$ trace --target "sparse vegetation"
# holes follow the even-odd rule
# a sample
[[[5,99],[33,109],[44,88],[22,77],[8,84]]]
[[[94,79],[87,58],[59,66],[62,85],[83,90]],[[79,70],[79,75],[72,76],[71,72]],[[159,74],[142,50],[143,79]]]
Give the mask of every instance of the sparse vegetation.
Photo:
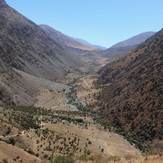
[[[163,88],[162,84],[163,60],[163,29],[151,39],[138,47],[137,49],[127,56],[111,63],[102,68],[99,72],[99,77],[96,83],[97,76],[94,73],[100,66],[123,56],[127,52],[134,48],[129,46],[125,49],[119,48],[115,51],[112,49],[104,51],[101,56],[98,51],[88,51],[83,46],[78,49],[76,47],[70,48],[62,44],[51,37],[44,32],[35,24],[23,17],[17,12],[5,5],[0,5],[0,27],[2,40],[0,50],[0,135],[1,155],[5,150],[4,157],[1,161],[5,163],[12,162],[25,162],[23,157],[32,162],[37,162],[37,160],[54,163],[62,163],[89,162],[103,163],[109,161],[119,161],[122,156],[126,159],[132,158],[132,155],[139,155],[139,151],[132,146],[120,136],[109,131],[117,133],[124,136],[127,140],[144,153],[150,152],[153,153],[163,149],[162,143],[163,137]],[[83,63],[80,62],[74,53],[82,54]],[[106,58],[108,51],[116,55],[113,57]],[[94,78],[90,82],[88,77],[93,72]],[[6,156],[11,154],[11,160]],[[61,83],[68,83],[67,85],[59,84]],[[61,79],[66,75],[65,79]],[[2,31],[5,31],[5,36]],[[95,87],[99,88],[98,91]]]
[[[162,37],[162,30],[157,35],[150,39],[139,47],[133,52],[122,59],[115,62],[107,65],[99,71],[100,76],[98,80],[95,84],[100,87],[101,85],[105,85],[110,83],[96,98],[99,104],[97,105],[96,110],[103,114],[103,124],[110,123],[110,127],[113,127],[114,131],[125,136],[127,140],[136,145],[136,147],[140,149],[144,152],[147,152],[151,150],[151,148],[158,148],[158,144],[155,144],[155,140],[161,140],[163,139],[162,124],[163,124],[162,117],[162,83],[161,74],[163,66],[162,59],[162,50],[160,46],[163,42]],[[159,149],[162,151],[162,148]],[[160,142],[161,147],[161,141]]]
[[[75,162],[72,157],[73,156],[58,156],[54,159],[55,160],[50,162],[52,163],[75,163]]]

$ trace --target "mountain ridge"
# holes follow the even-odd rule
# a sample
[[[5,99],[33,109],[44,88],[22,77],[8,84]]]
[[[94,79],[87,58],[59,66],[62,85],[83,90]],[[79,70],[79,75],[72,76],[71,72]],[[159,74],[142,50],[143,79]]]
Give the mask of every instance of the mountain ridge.
[[[155,32],[143,32],[145,33],[141,33],[132,37],[128,39],[115,44],[109,48],[105,50],[100,52],[100,56],[101,54],[102,56],[107,58],[108,57],[113,59],[111,60],[116,60],[122,57],[123,57],[131,52],[136,48],[142,43],[149,38],[155,34]]]
[[[123,41],[119,42],[112,46],[110,47],[113,48],[124,47],[129,46],[133,46],[138,45],[145,41],[146,40],[150,37],[154,35],[156,32],[148,31],[149,32],[144,32],[134,36],[130,38]]]
[[[70,48],[78,49],[83,50],[93,50],[95,49],[91,47],[83,44],[79,42],[74,39],[71,38],[73,37],[70,37],[64,34],[59,31],[58,31],[51,27],[47,25],[41,24],[43,25],[39,25],[42,29],[51,35],[51,37],[52,37],[59,42],[65,45]]]
[[[104,50],[108,48],[104,47],[103,47],[99,45],[95,45],[90,43],[89,42],[79,38],[72,38],[78,41],[78,42],[82,42],[81,43],[91,47],[99,50]]]

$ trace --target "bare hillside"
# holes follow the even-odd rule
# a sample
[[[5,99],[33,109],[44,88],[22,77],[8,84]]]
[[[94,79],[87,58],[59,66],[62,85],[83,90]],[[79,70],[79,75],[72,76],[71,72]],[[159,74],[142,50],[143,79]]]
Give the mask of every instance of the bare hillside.
[[[48,80],[54,81],[58,79],[61,79],[70,72],[73,72],[73,69],[82,65],[80,59],[76,55],[69,51],[67,47],[53,39],[38,26],[34,23],[26,18],[10,7],[6,3],[4,0],[0,0],[0,65],[1,63],[0,72],[0,103],[10,103],[22,105],[32,105],[35,101],[35,97],[40,91],[37,85],[32,85],[29,80],[24,79],[21,74],[15,71],[16,69],[35,76],[38,77],[44,78]]]
[[[0,37],[1,41],[0,46],[0,57],[2,61],[13,67],[31,74],[36,76],[53,80],[60,78],[69,71],[70,67],[81,65],[79,59],[74,55],[63,45],[50,37],[38,26],[34,23],[23,16],[13,9],[8,6],[3,0],[1,0],[0,3]]]

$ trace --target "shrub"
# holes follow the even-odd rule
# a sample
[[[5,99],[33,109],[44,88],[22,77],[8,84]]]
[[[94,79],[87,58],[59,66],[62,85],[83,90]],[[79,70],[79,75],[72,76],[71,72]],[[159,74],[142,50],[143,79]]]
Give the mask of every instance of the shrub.
[[[10,138],[4,142],[7,142],[5,143],[12,144],[14,146],[16,142],[14,138]]]
[[[70,156],[57,156],[54,161],[51,161],[51,163],[75,163],[72,157]]]

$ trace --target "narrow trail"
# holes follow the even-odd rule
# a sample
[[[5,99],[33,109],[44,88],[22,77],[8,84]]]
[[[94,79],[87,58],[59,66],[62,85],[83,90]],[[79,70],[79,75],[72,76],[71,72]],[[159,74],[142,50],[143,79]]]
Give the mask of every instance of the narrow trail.
[[[8,138],[15,137],[19,134],[14,134],[14,135],[2,136],[0,136],[0,138]]]
[[[89,87],[88,83],[86,82],[84,78],[82,79],[86,86]]]

